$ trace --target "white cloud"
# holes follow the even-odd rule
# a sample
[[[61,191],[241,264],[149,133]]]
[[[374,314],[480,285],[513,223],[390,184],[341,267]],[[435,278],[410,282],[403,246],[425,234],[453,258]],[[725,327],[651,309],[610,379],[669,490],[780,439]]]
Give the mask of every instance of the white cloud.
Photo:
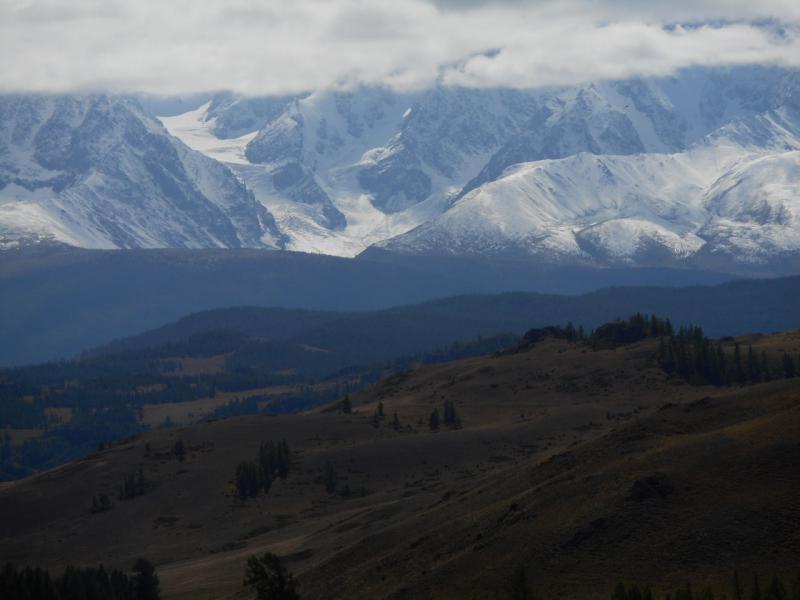
[[[425,87],[438,80],[457,85],[530,87],[576,83],[603,78],[669,74],[681,68],[696,65],[771,64],[800,67],[800,5],[799,1],[675,0],[668,3],[631,0],[333,0],[71,0],[0,0],[0,91],[58,91],[91,90],[136,91],[165,94],[228,89],[250,94],[282,93],[361,83],[381,83],[403,88]]]

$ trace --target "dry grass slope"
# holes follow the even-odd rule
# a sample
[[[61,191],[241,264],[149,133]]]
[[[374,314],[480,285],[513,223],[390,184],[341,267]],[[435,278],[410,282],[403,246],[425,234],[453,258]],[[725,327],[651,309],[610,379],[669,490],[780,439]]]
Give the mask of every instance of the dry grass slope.
[[[241,579],[247,556],[268,550],[281,554],[302,583],[303,598],[467,598],[502,589],[517,563],[525,563],[542,598],[605,598],[618,578],[645,581],[662,590],[690,580],[722,583],[734,567],[770,573],[797,569],[800,552],[800,378],[741,388],[703,388],[668,379],[653,361],[658,343],[651,340],[614,349],[598,350],[549,338],[527,352],[452,362],[394,376],[353,398],[353,415],[325,408],[303,415],[243,417],[175,430],[155,431],[82,460],[0,488],[0,559],[58,568],[70,563],[127,566],[140,554],[157,563],[166,598],[202,600],[243,598]],[[264,496],[242,503],[234,498],[232,479],[238,461],[253,458],[262,440],[286,438],[294,453],[293,472]],[[101,514],[89,514],[93,494],[115,495],[124,476],[142,467],[148,485],[145,494]],[[428,415],[447,400],[454,402],[464,427],[429,431]],[[331,461],[351,495],[327,494],[320,479],[326,463]],[[768,349],[800,349],[798,335],[759,337],[753,344]],[[181,463],[168,453],[177,438],[185,441],[188,457]],[[382,401],[386,416],[376,428],[371,415]],[[402,426],[397,432],[390,425],[395,411]]]

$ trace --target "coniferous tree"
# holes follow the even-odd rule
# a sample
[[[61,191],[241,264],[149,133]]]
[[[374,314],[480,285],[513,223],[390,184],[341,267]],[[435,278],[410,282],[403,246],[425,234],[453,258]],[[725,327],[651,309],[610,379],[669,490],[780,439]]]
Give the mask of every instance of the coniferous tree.
[[[453,401],[448,399],[444,404],[444,422],[447,426],[456,428],[460,426],[460,421],[458,416]]]
[[[774,575],[765,593],[765,600],[787,600],[787,595],[786,590],[782,582],[778,576]]]
[[[145,488],[145,482],[144,477],[143,470],[140,466],[136,474],[135,485],[135,495],[140,495],[144,494]]]
[[[758,361],[751,345],[748,346],[747,365],[747,379],[751,382],[757,382],[761,381],[760,363]]]
[[[572,322],[570,320],[566,326],[564,330],[564,335],[568,341],[574,341],[577,337],[577,332]]]
[[[279,558],[274,554],[267,552],[262,557],[252,556],[248,559],[244,579],[244,585],[253,589],[256,593],[257,600],[299,600],[296,584],[292,574],[285,568]]]
[[[93,497],[92,502],[91,514],[95,514],[105,512],[113,508],[113,504],[110,498],[105,493],[101,493]]]
[[[735,378],[738,383],[744,383],[746,378],[745,373],[742,362],[740,346],[738,342],[734,345],[734,372]]]
[[[533,596],[528,579],[524,566],[520,565],[515,569],[510,585],[509,596],[509,600],[532,600]]]
[[[440,419],[438,409],[434,408],[429,418],[429,427],[432,431],[436,431],[439,429]]]
[[[132,588],[134,592],[134,597],[138,600],[159,600],[160,596],[159,580],[154,567],[147,559],[140,558],[135,563],[133,567]]]
[[[706,587],[698,594],[697,599],[700,600],[715,600],[715,596],[713,591],[710,587]]]
[[[622,582],[618,582],[615,587],[610,600],[628,600],[628,594],[625,586]]]
[[[12,456],[11,439],[10,434],[6,431],[3,435],[3,443],[0,447],[0,462],[7,461]]]
[[[800,600],[800,573],[799,571],[793,582],[791,588],[789,596],[791,600]]]
[[[120,500],[129,500],[143,494],[145,490],[145,481],[143,471],[144,470],[140,467],[135,473],[127,475],[120,486],[119,497]]]
[[[380,419],[383,419],[385,415],[384,412],[384,406],[383,402],[379,401],[377,407],[377,414]]]
[[[733,575],[732,582],[733,596],[733,600],[743,600],[743,590],[738,571],[738,569],[735,569]]]
[[[328,494],[332,494],[336,489],[338,482],[338,477],[334,466],[329,460],[325,465],[323,475],[323,481],[326,490]]]
[[[148,561],[141,559],[134,564],[131,577],[115,569],[109,574],[101,564],[98,568],[81,568],[68,566],[60,577],[51,577],[48,572],[39,568],[34,569],[30,567],[18,569],[9,564],[0,573],[0,598],[19,600],[160,600],[158,578],[154,568]]]
[[[784,351],[783,358],[783,364],[784,376],[787,378],[794,378],[796,371],[794,361],[791,355]]]
[[[686,588],[679,590],[675,593],[675,600],[694,600],[694,596],[691,585],[687,584]]]
[[[351,401],[347,393],[341,404],[341,409],[344,414],[352,414],[352,406]]]
[[[757,574],[754,575],[754,579],[750,597],[750,600],[762,600],[759,579]]]
[[[761,356],[761,372],[763,381],[768,382],[772,380],[772,376],[767,357],[766,352],[762,351]]]
[[[267,494],[271,488],[275,475],[275,452],[273,442],[262,442],[259,449],[258,458],[259,487]]]
[[[182,439],[178,439],[175,443],[173,447],[173,453],[177,459],[181,462],[185,461],[185,456],[186,452],[184,443]]]
[[[394,431],[399,431],[401,427],[399,419],[397,412],[394,412],[392,423],[392,427]]]
[[[279,478],[284,481],[288,476],[291,459],[291,453],[287,441],[284,439],[277,443],[276,458],[276,466]]]
[[[237,467],[235,478],[235,484],[237,495],[241,500],[257,496],[260,488],[259,474],[258,469],[255,463],[248,461],[241,461]]]

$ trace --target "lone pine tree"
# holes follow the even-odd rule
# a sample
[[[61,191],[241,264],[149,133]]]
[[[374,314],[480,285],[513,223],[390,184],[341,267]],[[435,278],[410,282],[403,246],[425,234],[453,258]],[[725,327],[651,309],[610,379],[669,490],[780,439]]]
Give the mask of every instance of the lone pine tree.
[[[160,589],[159,580],[154,567],[148,560],[141,558],[134,563],[133,569],[132,586],[134,593],[134,597],[140,600],[159,600],[160,596]]]
[[[439,429],[440,422],[440,418],[439,413],[437,408],[434,408],[429,418],[429,427],[433,432]]]
[[[323,482],[327,493],[332,494],[336,489],[338,482],[338,477],[334,466],[329,460],[325,465],[323,473]]]
[[[525,569],[521,564],[514,571],[509,587],[509,592],[508,594],[509,600],[533,600],[533,595]]]
[[[443,412],[444,416],[443,420],[445,425],[454,428],[460,428],[460,420],[457,414],[454,403],[449,399],[444,402],[444,408]]]
[[[235,477],[235,484],[237,495],[241,500],[257,496],[259,492],[259,478],[258,469],[255,463],[250,461],[241,461],[237,467]]]
[[[173,455],[182,463],[185,459],[185,453],[186,455],[185,445],[182,439],[178,439],[175,443],[172,450]]]

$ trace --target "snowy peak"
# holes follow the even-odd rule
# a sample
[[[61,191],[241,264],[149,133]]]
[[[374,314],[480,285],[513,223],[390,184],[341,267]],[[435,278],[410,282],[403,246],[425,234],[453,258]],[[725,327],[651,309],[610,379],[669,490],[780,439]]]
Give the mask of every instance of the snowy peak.
[[[789,255],[799,257],[796,156],[800,149],[800,73],[778,67],[690,68],[672,77],[603,82],[565,88],[530,90],[469,89],[441,86],[407,94],[380,87],[317,91],[287,97],[249,98],[223,93],[195,99],[195,109],[156,120],[131,99],[111,96],[9,96],[0,98],[0,241],[52,239],[87,247],[265,247],[354,256],[373,245],[404,253],[509,254],[552,263],[651,265],[703,264],[723,269],[774,264]]]
[[[47,239],[91,247],[213,247],[276,246],[282,238],[268,212],[225,166],[190,149],[169,134],[157,120],[145,114],[136,101],[123,97],[97,95],[80,97],[64,96],[8,96],[0,98],[0,223],[3,244],[29,239]]]
[[[688,158],[670,155],[600,156],[582,153],[568,158],[526,163],[507,169],[501,177],[474,190],[463,197],[441,216],[403,236],[388,241],[383,247],[397,252],[473,254],[508,254],[537,257],[550,262],[590,262],[600,254],[613,261],[634,259],[646,240],[679,256],[703,244],[690,231],[700,217],[698,204],[686,200],[700,194],[712,177],[694,170]]]
[[[713,217],[701,233],[712,241],[718,253],[726,255],[736,260],[754,263],[763,263],[800,251],[800,151],[791,151],[756,158],[737,166],[714,183],[705,195],[704,206]]]
[[[710,137],[685,152],[670,154],[646,153],[628,155],[602,156],[584,153],[557,160],[542,160],[516,165],[505,170],[500,177],[466,194],[442,215],[408,233],[381,244],[383,248],[400,253],[496,255],[525,256],[549,263],[656,266],[690,264],[696,259],[713,257],[717,265],[734,268],[775,263],[784,255],[800,253],[800,203],[800,152],[795,150],[800,140],[794,133],[799,123],[791,111],[777,110],[732,125],[728,132]],[[771,141],[766,147],[757,146],[755,139],[739,136],[757,123],[760,142]]]

